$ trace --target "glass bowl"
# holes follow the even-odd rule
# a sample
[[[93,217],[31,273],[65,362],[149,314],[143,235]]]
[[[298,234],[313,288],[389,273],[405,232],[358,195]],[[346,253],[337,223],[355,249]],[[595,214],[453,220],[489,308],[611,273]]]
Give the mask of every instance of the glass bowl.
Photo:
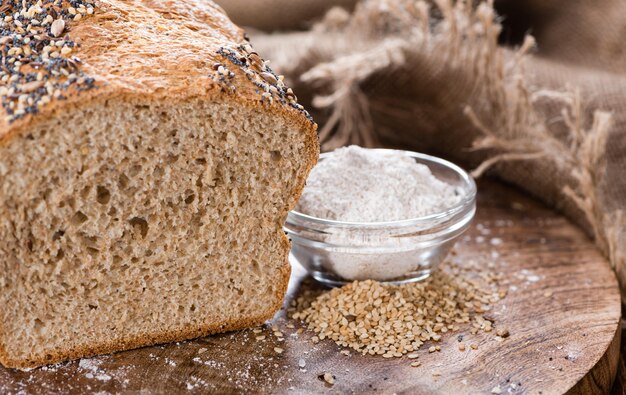
[[[446,257],[457,240],[468,228],[475,214],[476,184],[470,175],[453,163],[433,156],[407,151],[398,151],[410,156],[418,163],[428,166],[435,177],[454,186],[462,197],[456,205],[444,211],[421,217],[387,222],[345,222],[313,217],[293,210],[288,213],[284,229],[292,243],[291,254],[316,280],[329,286],[340,286],[355,280],[365,280],[370,279],[398,284],[419,281],[427,278]],[[320,162],[334,154],[330,152],[320,155]]]

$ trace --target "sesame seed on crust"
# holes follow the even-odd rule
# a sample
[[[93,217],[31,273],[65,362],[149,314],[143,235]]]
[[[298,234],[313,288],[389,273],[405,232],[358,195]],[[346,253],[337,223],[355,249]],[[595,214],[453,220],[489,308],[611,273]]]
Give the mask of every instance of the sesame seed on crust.
[[[2,54],[0,62],[0,101],[7,114],[7,121],[11,122],[28,114],[38,113],[40,107],[54,100],[63,100],[70,90],[79,91],[94,88],[94,79],[87,76],[80,70],[81,60],[71,54],[77,45],[71,38],[70,30],[72,25],[84,17],[94,13],[95,4],[94,0],[5,0],[0,8],[0,43]]]

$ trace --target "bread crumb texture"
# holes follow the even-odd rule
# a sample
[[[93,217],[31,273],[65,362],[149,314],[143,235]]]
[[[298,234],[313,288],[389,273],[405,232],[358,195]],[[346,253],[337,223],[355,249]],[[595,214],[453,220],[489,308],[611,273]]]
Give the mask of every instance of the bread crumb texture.
[[[64,66],[42,67],[22,76],[11,71],[0,87],[22,96],[25,84],[43,72],[44,85],[29,91],[26,100],[9,94],[1,100],[7,119],[0,121],[0,346],[0,363],[9,367],[27,367],[255,325],[271,317],[281,304],[289,276],[288,243],[281,226],[288,211],[294,206],[319,152],[314,125],[282,82],[252,50],[239,29],[211,1],[28,1],[3,3],[5,50],[28,38],[28,25],[43,27],[52,64],[76,62],[78,69],[65,76]],[[44,104],[49,84],[68,86]],[[82,90],[72,79],[90,78],[90,88]],[[43,49],[39,43],[29,50],[41,56]],[[21,22],[7,27],[7,16]]]

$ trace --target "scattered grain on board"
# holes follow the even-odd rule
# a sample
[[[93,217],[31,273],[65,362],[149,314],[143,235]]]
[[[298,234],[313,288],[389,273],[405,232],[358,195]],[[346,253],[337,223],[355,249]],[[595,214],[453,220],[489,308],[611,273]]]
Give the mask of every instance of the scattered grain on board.
[[[495,319],[488,313],[493,305],[505,297],[506,292],[499,288],[500,274],[492,272],[485,273],[470,266],[447,262],[428,279],[423,282],[399,285],[385,284],[371,280],[357,281],[323,293],[307,291],[293,301],[288,311],[290,318],[303,321],[315,334],[311,339],[314,344],[325,339],[330,339],[340,346],[351,348],[363,354],[378,355],[387,358],[401,357],[418,350],[425,342],[439,342],[444,335],[469,327],[472,334],[492,331]],[[440,345],[429,345],[429,353],[441,350]],[[473,343],[472,348],[477,350],[477,345]]]
[[[325,382],[331,385],[333,385],[335,381],[335,378],[331,373],[327,372],[326,372],[321,375],[321,376]]]
[[[502,338],[507,338],[510,334],[508,330],[509,329],[503,328],[498,328],[496,331],[497,336],[501,337]]]

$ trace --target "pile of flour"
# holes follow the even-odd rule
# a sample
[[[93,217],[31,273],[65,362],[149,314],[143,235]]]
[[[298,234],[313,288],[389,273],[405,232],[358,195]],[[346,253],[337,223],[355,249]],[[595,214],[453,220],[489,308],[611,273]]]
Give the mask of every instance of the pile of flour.
[[[462,197],[455,187],[436,178],[427,166],[420,164],[400,151],[383,151],[367,149],[356,146],[349,146],[335,151],[333,155],[319,162],[310,174],[296,210],[305,214],[319,218],[351,222],[384,222],[415,218],[444,211],[457,204]]]
[[[296,210],[302,213],[319,218],[351,222],[385,222],[415,218],[444,211],[458,204],[463,197],[463,193],[453,186],[436,178],[427,166],[420,164],[400,151],[369,150],[354,145],[336,150],[334,154],[323,160],[312,170]],[[442,252],[432,252],[430,246],[416,247],[416,241],[421,236],[391,237],[385,227],[377,230],[341,229],[329,229],[323,237],[325,242],[347,248],[335,248],[329,251],[311,250],[294,245],[294,255],[314,261],[326,270],[346,280],[363,280],[370,279],[382,281],[396,280],[432,269],[436,261],[444,258],[439,256]],[[357,246],[385,247],[387,252],[367,252]],[[314,260],[311,254],[317,255]]]

